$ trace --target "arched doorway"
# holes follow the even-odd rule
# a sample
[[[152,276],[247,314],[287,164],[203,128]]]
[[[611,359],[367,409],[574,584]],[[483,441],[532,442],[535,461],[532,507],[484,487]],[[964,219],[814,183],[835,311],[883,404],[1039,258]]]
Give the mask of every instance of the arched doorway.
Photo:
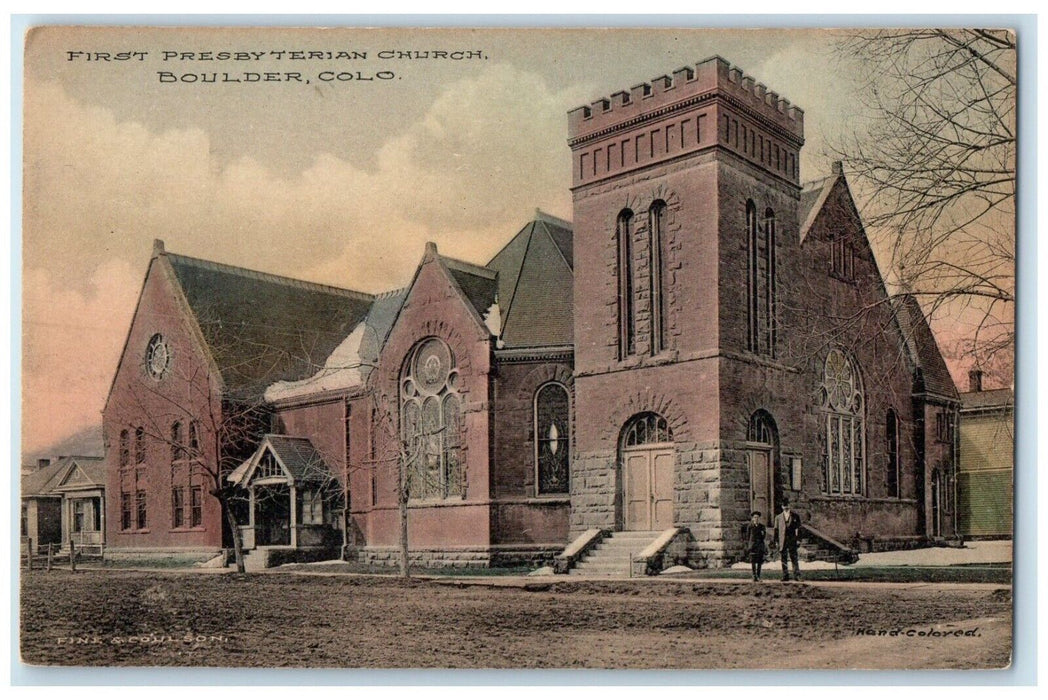
[[[635,415],[624,426],[620,440],[620,454],[622,513],[621,523],[624,530],[643,531],[662,530],[673,526],[674,447],[672,433],[665,418],[655,413],[648,412]]]
[[[750,511],[761,511],[763,521],[770,526],[775,515],[776,499],[775,477],[778,447],[778,434],[774,419],[768,412],[762,409],[754,412],[749,421],[747,432],[747,449],[749,469],[750,493]]]

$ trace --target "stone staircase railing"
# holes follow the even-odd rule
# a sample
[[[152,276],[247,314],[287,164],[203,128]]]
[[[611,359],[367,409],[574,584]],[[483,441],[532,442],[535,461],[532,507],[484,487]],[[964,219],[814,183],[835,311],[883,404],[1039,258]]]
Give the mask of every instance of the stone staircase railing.
[[[591,529],[584,532],[573,541],[559,554],[554,559],[553,568],[555,574],[567,574],[572,567],[607,536],[608,531],[600,529]]]
[[[676,561],[685,561],[687,557],[687,550],[690,532],[687,528],[678,527],[665,530],[644,549],[638,554],[633,556],[631,564],[631,571],[633,576],[656,575]]]
[[[859,556],[855,550],[839,542],[809,525],[802,525],[802,548],[807,550],[805,560],[810,561],[817,559],[845,564],[851,564],[858,560]]]

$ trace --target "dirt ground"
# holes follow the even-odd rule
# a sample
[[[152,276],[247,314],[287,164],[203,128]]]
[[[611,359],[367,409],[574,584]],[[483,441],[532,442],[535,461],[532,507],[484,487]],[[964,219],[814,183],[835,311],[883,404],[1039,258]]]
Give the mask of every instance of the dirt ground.
[[[1011,592],[1008,587],[938,584],[898,586],[666,581],[564,582],[495,587],[391,578],[270,573],[245,576],[114,571],[23,572],[21,592],[21,647],[23,660],[28,664],[58,665],[526,668],[1001,668],[1009,663],[1011,651]]]

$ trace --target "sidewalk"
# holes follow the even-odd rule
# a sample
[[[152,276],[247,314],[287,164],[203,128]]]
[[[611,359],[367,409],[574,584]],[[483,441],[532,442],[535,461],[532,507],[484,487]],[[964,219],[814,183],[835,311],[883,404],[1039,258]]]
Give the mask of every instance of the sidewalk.
[[[952,566],[998,564],[1012,564],[1012,550],[1013,544],[1011,540],[968,542],[964,548],[938,547],[860,554],[858,562],[845,566],[823,561],[803,562],[802,569],[810,570],[832,570],[838,567],[844,569],[875,568],[902,566]],[[744,562],[733,564],[732,569],[749,569],[751,564]],[[777,559],[774,556],[772,561],[764,566],[776,563]]]

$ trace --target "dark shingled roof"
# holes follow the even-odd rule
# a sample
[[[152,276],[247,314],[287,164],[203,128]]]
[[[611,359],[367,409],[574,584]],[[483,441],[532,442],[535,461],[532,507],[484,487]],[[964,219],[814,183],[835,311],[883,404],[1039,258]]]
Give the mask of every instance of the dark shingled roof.
[[[334,472],[307,438],[275,434],[265,434],[262,439],[258,448],[252,456],[226,477],[231,483],[242,484],[248,472],[253,472],[252,466],[257,464],[265,450],[271,450],[288,471],[295,483],[325,483],[334,478]]]
[[[271,434],[267,434],[265,438],[279,459],[292,475],[296,482],[323,482],[333,478],[333,472],[308,438]]]
[[[488,263],[487,267],[498,271],[499,300],[502,319],[502,347],[511,348],[571,345],[573,341],[573,278],[572,231],[569,223],[537,211],[536,218],[530,222]]]
[[[968,392],[960,394],[962,412],[967,411],[1006,408],[1014,408],[1014,393],[1012,389],[1004,388],[1002,389],[988,390],[976,392]]]
[[[312,376],[330,354],[365,316],[370,308],[373,297],[367,294],[288,278],[178,255],[166,254],[229,392],[237,398],[256,398],[269,385],[279,380],[292,381]]]
[[[925,391],[949,398],[958,398],[958,392],[935,339],[919,304],[913,295],[904,294],[891,297],[892,307],[905,340],[907,351],[915,367],[921,370]]]
[[[467,299],[482,318],[495,301],[498,290],[495,271],[482,267],[444,256],[439,257],[447,268]]]
[[[67,456],[57,458],[47,466],[22,476],[21,483],[21,491],[22,497],[40,496],[60,496],[59,488],[70,469],[80,469],[88,481],[80,481],[75,483],[91,487],[97,487],[105,484],[105,468],[104,461],[100,457]]]

